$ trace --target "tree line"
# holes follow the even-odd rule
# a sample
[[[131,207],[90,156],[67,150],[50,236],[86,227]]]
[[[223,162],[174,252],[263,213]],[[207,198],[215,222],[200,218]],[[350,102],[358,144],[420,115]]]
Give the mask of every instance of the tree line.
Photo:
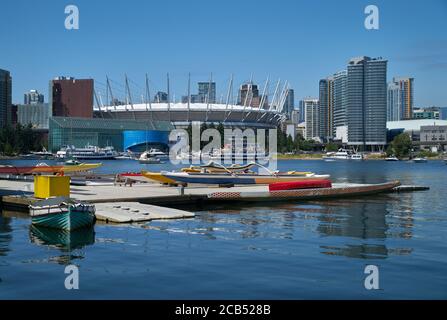
[[[42,149],[42,139],[40,134],[32,130],[32,125],[30,124],[25,126],[20,124],[14,126],[8,125],[0,128],[0,154],[8,156],[11,156],[28,153],[32,151],[38,151]]]

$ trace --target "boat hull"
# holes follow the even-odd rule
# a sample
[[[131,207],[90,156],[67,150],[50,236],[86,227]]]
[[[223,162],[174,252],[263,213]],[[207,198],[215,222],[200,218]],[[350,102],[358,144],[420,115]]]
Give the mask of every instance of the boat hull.
[[[78,172],[91,170],[99,167],[103,164],[99,163],[94,164],[84,164],[64,166],[26,166],[22,167],[10,166],[0,166],[0,174],[11,174],[20,175],[46,173],[50,174],[59,173]]]
[[[32,224],[36,226],[65,230],[69,231],[78,229],[90,226],[94,224],[95,218],[94,211],[90,210],[80,210],[76,208],[67,208],[66,210],[62,210],[59,212],[54,212],[46,214],[40,214],[32,216]]]
[[[168,178],[164,176],[160,173],[156,172],[142,171],[141,174],[147,179],[151,180],[164,184],[176,184],[176,181],[172,179]]]
[[[278,182],[301,181],[312,179],[317,180],[328,179],[330,175],[311,175],[307,176],[295,175],[266,175],[244,174],[239,175],[221,174],[185,173],[164,172],[160,173],[165,177],[178,182],[192,184],[215,184],[219,185],[242,184],[269,184]]]
[[[379,194],[377,193],[389,192],[394,188],[400,185],[400,181],[393,181],[379,184],[335,184],[330,188],[321,188],[292,190],[271,191],[235,192],[215,192],[208,195],[208,198],[216,199],[224,201],[248,201],[252,202],[265,201],[287,201],[308,200],[330,198],[339,198],[366,195]]]

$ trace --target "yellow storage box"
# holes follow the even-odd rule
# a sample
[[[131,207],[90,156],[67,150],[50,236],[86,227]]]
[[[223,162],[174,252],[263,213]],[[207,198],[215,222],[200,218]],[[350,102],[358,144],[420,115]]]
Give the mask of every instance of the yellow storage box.
[[[46,198],[58,196],[63,196],[70,197],[70,177],[66,176],[34,176],[34,196],[37,198]]]

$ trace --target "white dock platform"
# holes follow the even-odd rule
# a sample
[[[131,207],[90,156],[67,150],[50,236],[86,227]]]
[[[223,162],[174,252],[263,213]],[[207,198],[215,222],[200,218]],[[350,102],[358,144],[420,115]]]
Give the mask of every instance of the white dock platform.
[[[114,202],[112,203],[99,203],[95,204],[96,210],[96,218],[101,221],[120,223],[124,223],[139,222],[155,220],[168,219],[191,218],[195,216],[195,214],[191,212],[175,209],[146,204],[142,204],[137,202]]]

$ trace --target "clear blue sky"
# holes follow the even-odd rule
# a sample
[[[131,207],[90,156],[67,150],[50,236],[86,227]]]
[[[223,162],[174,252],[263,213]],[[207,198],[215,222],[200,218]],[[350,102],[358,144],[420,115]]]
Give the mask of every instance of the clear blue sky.
[[[287,79],[295,90],[296,101],[305,96],[317,96],[319,79],[344,68],[350,57],[362,55],[381,56],[388,60],[388,80],[395,76],[411,76],[415,78],[415,105],[447,106],[447,0],[406,1],[402,0],[384,1],[369,0],[323,1],[272,0],[268,1],[204,0],[125,1],[85,0],[66,1],[60,0],[30,1],[16,0],[1,2],[0,37],[0,68],[10,70],[13,78],[13,102],[22,103],[24,91],[36,88],[48,97],[48,80],[59,75],[94,78],[97,83],[97,90],[103,93],[106,74],[118,84],[113,84],[119,96],[125,73],[129,76],[134,96],[141,96],[145,72],[150,74],[152,90],[165,90],[166,72],[170,72],[172,91],[177,100],[187,89],[187,73],[191,72],[193,82],[207,80],[211,71],[217,83],[218,96],[225,92],[230,74],[234,72],[236,85],[249,79],[252,73],[256,82],[263,82],[268,74],[273,79]],[[64,7],[69,4],[76,4],[80,11],[80,30],[69,31],[64,28]],[[380,12],[380,30],[367,31],[364,27],[364,8],[369,4],[378,5]]]

